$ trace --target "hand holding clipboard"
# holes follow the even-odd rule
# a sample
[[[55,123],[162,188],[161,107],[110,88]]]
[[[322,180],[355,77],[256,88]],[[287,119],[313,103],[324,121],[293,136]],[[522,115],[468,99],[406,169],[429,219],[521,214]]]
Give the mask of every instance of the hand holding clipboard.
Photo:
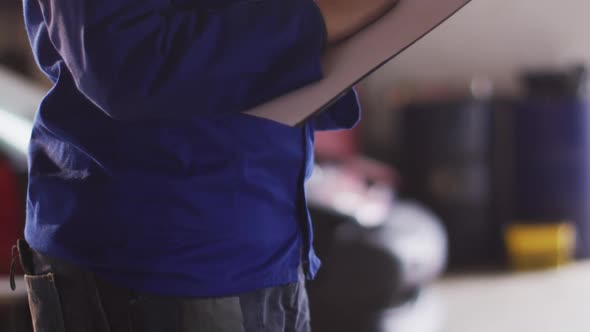
[[[323,17],[326,27],[327,38],[328,45],[332,45],[345,39],[353,35],[371,23],[377,20],[394,7],[398,0],[317,0],[317,4]]]
[[[329,47],[322,58],[322,63],[324,74],[323,79],[258,106],[245,112],[251,115],[261,117],[288,125],[295,126],[314,114],[327,108],[343,94],[368,75],[399,54],[435,28],[467,4],[471,0],[400,0],[394,8],[367,26],[359,32],[340,42]],[[329,0],[335,3],[339,0]]]

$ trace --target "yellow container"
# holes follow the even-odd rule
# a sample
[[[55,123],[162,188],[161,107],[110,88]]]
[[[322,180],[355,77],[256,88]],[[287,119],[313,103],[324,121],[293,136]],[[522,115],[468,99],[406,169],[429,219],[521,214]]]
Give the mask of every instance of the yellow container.
[[[545,268],[554,268],[565,264],[571,261],[574,255],[576,236],[575,226],[569,222],[561,222],[557,223],[545,223],[541,224],[521,223],[513,224],[508,226],[505,231],[505,241],[509,258],[513,267],[518,270],[525,270]]]

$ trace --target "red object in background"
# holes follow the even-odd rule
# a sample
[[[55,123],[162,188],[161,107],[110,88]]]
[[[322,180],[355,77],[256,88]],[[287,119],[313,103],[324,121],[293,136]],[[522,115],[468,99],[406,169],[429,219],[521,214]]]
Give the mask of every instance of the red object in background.
[[[357,157],[360,153],[360,144],[361,130],[359,125],[354,128],[349,130],[325,131],[316,131],[314,149],[318,160],[328,160],[335,159],[339,160],[353,157]],[[361,93],[359,88],[355,87],[356,94],[360,97]]]
[[[359,144],[360,130],[359,126],[351,130],[328,131],[324,132],[319,131],[315,133],[315,152],[319,159],[344,159],[348,157],[356,157],[360,152]]]
[[[21,232],[21,220],[19,211],[21,206],[19,199],[19,193],[16,176],[7,162],[0,159],[0,274],[8,274],[11,255],[11,248],[15,243]]]

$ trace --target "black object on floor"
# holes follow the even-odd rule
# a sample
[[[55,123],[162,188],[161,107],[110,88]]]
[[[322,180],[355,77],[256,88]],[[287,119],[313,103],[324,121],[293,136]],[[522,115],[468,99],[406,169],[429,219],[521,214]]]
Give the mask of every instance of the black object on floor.
[[[446,234],[439,220],[419,204],[391,199],[382,199],[385,195],[374,195],[374,191],[368,190],[374,183],[362,181],[364,175],[344,171],[340,177],[338,168],[324,169],[320,167],[317,174],[325,174],[310,181],[309,192],[311,212],[314,223],[317,253],[324,264],[316,279],[307,285],[310,301],[312,320],[312,330],[316,332],[406,332],[392,330],[393,326],[401,326],[421,310],[422,306],[413,306],[421,289],[428,286],[443,270],[446,262],[447,244]],[[350,186],[340,185],[352,181]],[[355,177],[361,181],[353,181]]]

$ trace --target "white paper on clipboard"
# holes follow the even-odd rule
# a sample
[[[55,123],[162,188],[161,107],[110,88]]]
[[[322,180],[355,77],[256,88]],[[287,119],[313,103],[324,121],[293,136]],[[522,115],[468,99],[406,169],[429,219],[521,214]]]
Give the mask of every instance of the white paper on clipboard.
[[[397,5],[380,19],[338,45],[330,47],[322,57],[322,63],[324,74],[323,79],[267,102],[245,112],[251,115],[273,120],[288,125],[295,126],[313,114],[325,109],[358,82],[396,56],[435,28],[467,4],[471,0],[400,0]]]

